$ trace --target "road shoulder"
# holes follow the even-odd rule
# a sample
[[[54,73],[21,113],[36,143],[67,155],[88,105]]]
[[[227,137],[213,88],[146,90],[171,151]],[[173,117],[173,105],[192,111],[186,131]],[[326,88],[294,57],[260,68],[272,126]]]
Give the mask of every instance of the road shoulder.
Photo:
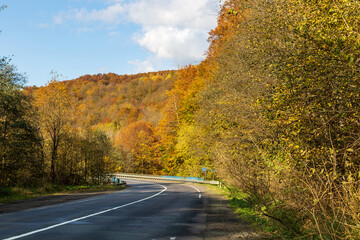
[[[266,239],[266,237],[252,229],[250,225],[244,221],[239,218],[229,206],[229,201],[225,197],[220,195],[216,193],[213,190],[209,189],[206,192],[206,197],[207,201],[206,206],[206,229],[204,235],[204,239],[214,240],[233,239],[242,239],[253,240]]]
[[[82,199],[96,196],[106,194],[113,193],[121,190],[112,190],[110,191],[104,191],[88,192],[76,193],[57,195],[46,196],[29,199],[20,201],[5,203],[0,203],[0,214],[9,213],[39,207],[61,203],[69,201],[79,200]]]

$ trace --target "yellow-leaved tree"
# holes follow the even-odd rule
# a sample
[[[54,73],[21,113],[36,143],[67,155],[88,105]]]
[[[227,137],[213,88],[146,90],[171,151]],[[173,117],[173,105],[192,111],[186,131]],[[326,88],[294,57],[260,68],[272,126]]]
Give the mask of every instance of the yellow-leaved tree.
[[[68,94],[68,92],[64,84],[59,83],[57,80],[58,75],[54,73],[52,80],[44,87],[39,88],[35,93],[34,99],[35,99],[34,103],[38,110],[40,123],[43,136],[45,140],[47,157],[50,159],[50,176],[53,183],[56,181],[56,163],[58,155],[58,149],[61,142],[69,131],[71,127],[72,116],[74,109],[74,103]]]

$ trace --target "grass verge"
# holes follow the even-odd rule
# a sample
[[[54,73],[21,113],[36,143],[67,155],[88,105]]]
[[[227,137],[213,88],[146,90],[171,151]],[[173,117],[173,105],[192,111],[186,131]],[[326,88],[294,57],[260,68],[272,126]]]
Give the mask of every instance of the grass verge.
[[[4,187],[0,188],[0,203],[4,203],[13,202],[39,197],[57,195],[61,195],[74,193],[95,192],[108,191],[117,190],[121,190],[127,186],[102,185],[81,185],[77,186],[61,185],[53,185],[49,184],[39,187],[26,187],[28,188],[20,187]]]
[[[246,193],[242,192],[237,189],[233,188],[209,186],[208,188],[213,191],[217,193],[226,197],[229,201],[230,206],[241,220],[245,221],[249,224],[256,230],[263,233],[266,237],[266,239],[293,239],[293,233],[286,230],[278,224],[268,217],[264,215],[265,209],[262,209],[261,205],[258,203],[257,199],[253,197]]]

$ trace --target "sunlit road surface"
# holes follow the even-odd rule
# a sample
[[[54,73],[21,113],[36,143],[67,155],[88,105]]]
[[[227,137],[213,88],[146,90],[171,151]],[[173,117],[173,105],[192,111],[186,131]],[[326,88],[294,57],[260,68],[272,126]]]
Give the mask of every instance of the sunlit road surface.
[[[137,180],[126,180],[130,188],[115,193],[107,194],[85,199],[5,214],[0,214],[0,239],[30,239],[43,240],[64,239],[68,240],[75,239],[97,240],[108,239],[125,239],[129,240],[136,239],[169,239],[173,240],[190,239],[201,239],[205,228],[205,219],[204,200],[198,187],[191,185],[149,182]]]

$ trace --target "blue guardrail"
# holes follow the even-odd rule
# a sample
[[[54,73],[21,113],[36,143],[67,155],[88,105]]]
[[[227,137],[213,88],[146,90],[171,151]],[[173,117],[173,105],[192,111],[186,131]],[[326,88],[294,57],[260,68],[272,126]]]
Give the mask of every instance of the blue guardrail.
[[[162,178],[169,179],[173,179],[184,180],[182,179],[189,180],[204,181],[204,178],[192,177],[184,177],[186,178],[179,176],[162,176]]]

